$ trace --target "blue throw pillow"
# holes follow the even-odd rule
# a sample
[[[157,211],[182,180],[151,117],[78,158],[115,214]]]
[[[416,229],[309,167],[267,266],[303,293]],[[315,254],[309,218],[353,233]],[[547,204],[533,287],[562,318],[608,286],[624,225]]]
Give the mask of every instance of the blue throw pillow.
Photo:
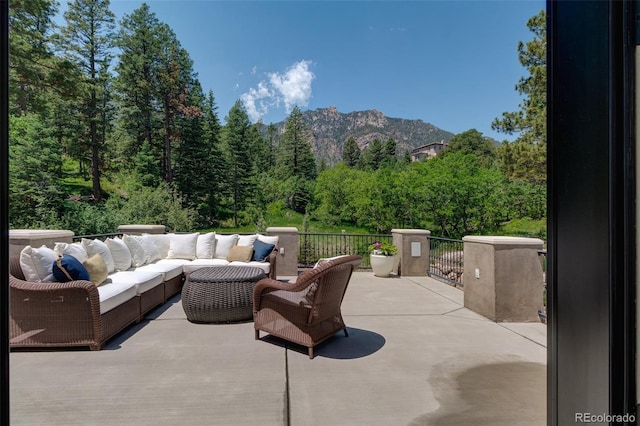
[[[73,256],[65,254],[54,263],[52,269],[55,279],[60,282],[65,282],[73,280],[90,280],[89,274],[86,268]],[[70,279],[67,275],[68,274],[72,278]],[[64,271],[68,272],[65,275]]]
[[[260,261],[260,262],[264,261],[267,256],[273,251],[275,245],[271,244],[265,243],[259,240],[254,241],[253,250],[254,248],[252,259],[254,261]]]

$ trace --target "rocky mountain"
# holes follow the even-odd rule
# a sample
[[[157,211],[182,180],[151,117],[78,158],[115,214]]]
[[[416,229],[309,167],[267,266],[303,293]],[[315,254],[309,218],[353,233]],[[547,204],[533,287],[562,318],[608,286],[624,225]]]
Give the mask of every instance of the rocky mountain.
[[[376,110],[371,110],[346,113],[339,112],[336,107],[332,106],[327,108],[321,108],[311,111],[303,111],[302,116],[311,133],[313,149],[317,159],[324,158],[328,164],[334,164],[342,159],[342,149],[344,144],[349,137],[353,136],[361,149],[365,148],[376,138],[384,141],[392,137],[396,142],[398,147],[398,155],[402,156],[406,150],[410,151],[415,148],[432,142],[449,141],[454,134],[418,119],[414,120],[388,117]],[[285,121],[274,124],[281,135],[284,131]]]

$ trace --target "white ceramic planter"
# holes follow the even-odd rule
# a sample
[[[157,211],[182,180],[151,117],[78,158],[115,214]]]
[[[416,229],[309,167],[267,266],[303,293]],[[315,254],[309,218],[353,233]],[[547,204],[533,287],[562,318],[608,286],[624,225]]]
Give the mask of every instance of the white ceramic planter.
[[[372,254],[370,256],[370,263],[375,276],[382,277],[388,277],[393,269],[396,255],[388,256]]]

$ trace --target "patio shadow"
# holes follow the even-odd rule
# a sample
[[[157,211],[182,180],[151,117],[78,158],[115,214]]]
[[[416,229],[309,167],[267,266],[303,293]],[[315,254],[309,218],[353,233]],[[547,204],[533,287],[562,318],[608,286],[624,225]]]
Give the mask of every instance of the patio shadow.
[[[546,365],[537,363],[516,361],[481,365],[464,370],[457,374],[449,367],[442,365],[435,369],[429,380],[437,398],[441,405],[438,410],[416,418],[411,422],[409,426],[428,425],[461,425],[465,424],[488,425],[535,425],[546,424]]]
[[[335,359],[355,359],[365,357],[371,355],[381,349],[386,344],[386,339],[381,335],[372,331],[348,327],[349,336],[347,338],[342,331],[314,348],[315,357],[321,357]],[[261,340],[302,354],[307,356],[307,348],[303,346],[295,344],[271,335],[266,335],[259,340]]]

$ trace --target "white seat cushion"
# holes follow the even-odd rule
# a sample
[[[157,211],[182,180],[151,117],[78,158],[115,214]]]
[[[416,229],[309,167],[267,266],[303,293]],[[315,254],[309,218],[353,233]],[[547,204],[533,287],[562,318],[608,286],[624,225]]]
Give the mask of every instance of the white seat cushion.
[[[183,273],[183,265],[179,264],[169,263],[154,263],[142,266],[135,269],[136,271],[149,272],[155,272],[163,274],[163,280],[167,281]]]
[[[153,263],[157,265],[162,264],[177,265],[181,266],[189,264],[192,261],[185,259],[162,259],[157,262]]]
[[[261,262],[253,261],[247,262],[233,261],[229,263],[229,266],[244,266],[260,268],[261,269],[268,275],[270,271],[270,263],[266,262]]]
[[[163,283],[163,274],[159,272],[141,271],[135,270],[137,271],[120,271],[109,275],[109,279],[114,283],[133,283],[136,288],[137,294],[141,294]]]
[[[188,263],[183,266],[183,270],[186,275],[198,269],[205,267],[210,267],[225,266],[229,264],[228,260],[222,259],[196,259]]]
[[[100,309],[101,315],[109,311],[136,296],[137,292],[135,283],[131,282],[120,282],[116,283],[108,280],[101,285],[97,287],[100,301]]]

